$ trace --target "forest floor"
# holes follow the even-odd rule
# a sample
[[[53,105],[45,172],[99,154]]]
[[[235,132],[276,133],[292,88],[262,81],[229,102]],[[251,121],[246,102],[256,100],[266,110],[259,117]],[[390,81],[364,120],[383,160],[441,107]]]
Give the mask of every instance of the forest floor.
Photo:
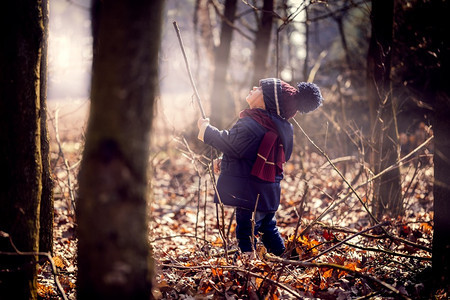
[[[375,225],[362,203],[370,207],[371,184],[366,184],[369,174],[354,157],[343,159],[335,164],[356,190],[357,197],[322,155],[306,148],[292,158],[285,168],[286,177],[282,184],[282,203],[277,213],[278,226],[289,250],[282,258],[266,254],[262,245],[256,243],[256,258],[245,257],[238,252],[234,232],[233,208],[221,208],[212,203],[213,188],[209,173],[201,161],[204,157],[192,151],[187,141],[179,134],[168,140],[163,147],[155,147],[150,162],[152,168],[149,237],[155,263],[155,296],[160,299],[424,299],[430,298],[429,284],[431,265],[431,248],[433,224],[432,203],[433,164],[430,156],[418,157],[402,167],[404,216],[395,218],[385,218]],[[73,211],[77,185],[76,179],[82,150],[86,103],[80,101],[79,106],[57,110],[55,106],[49,106],[52,161],[55,179],[55,241],[53,261],[59,272],[58,278],[67,297],[75,300],[76,282],[76,222]],[[62,299],[56,288],[50,265],[47,261],[39,266],[39,299]],[[443,290],[434,299],[446,299],[447,295]]]

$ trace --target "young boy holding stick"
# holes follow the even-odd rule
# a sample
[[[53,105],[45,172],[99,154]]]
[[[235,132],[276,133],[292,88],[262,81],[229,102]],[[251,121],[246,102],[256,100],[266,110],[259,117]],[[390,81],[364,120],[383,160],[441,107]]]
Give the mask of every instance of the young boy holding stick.
[[[291,156],[293,145],[293,127],[287,120],[293,117],[297,112],[306,113],[314,110],[320,106],[323,100],[319,88],[313,83],[299,83],[296,88],[277,78],[267,78],[260,80],[259,87],[254,87],[245,99],[250,108],[243,110],[240,114],[240,118],[230,130],[219,130],[209,124],[209,119],[203,118],[198,119],[199,139],[222,152],[223,156],[220,167],[220,173],[217,183],[217,191],[214,200],[217,204],[220,200],[223,204],[236,207],[236,235],[240,250],[244,253],[252,253],[254,243],[252,239],[252,216],[254,212],[254,235],[260,232],[262,241],[268,252],[279,256],[284,252],[285,248],[284,242],[277,228],[275,214],[280,203],[280,182],[283,178],[283,165]]]

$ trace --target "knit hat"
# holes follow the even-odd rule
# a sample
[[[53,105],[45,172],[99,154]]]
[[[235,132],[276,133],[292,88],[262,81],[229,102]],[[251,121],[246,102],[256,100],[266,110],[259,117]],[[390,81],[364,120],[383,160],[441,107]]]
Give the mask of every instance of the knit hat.
[[[275,78],[268,78],[264,79],[261,79],[259,83],[262,89],[265,106],[267,111],[274,113],[285,119],[292,118],[298,110],[302,113],[307,113],[316,109],[322,104],[323,99],[319,88],[313,83],[302,82],[297,84],[298,89],[279,79]]]

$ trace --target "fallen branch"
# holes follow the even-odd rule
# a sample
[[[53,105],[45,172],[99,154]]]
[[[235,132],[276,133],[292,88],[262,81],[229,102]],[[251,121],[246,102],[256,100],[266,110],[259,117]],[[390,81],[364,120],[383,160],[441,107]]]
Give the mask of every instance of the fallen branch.
[[[405,254],[395,252],[387,250],[381,249],[376,248],[364,247],[357,245],[349,243],[348,243],[344,241],[345,244],[351,247],[367,251],[384,253],[389,255],[402,257],[420,260],[427,261],[431,261],[431,257],[422,257]]]
[[[291,265],[303,267],[329,268],[334,269],[341,270],[359,277],[365,278],[371,281],[381,285],[388,290],[405,299],[411,299],[404,295],[397,289],[391,285],[383,281],[371,276],[345,267],[340,265],[327,263],[316,263],[299,261],[295,261],[281,258],[267,253],[264,258],[269,261],[274,262],[286,265]]]
[[[377,239],[389,238],[389,239],[404,243],[412,247],[414,247],[431,253],[433,251],[430,247],[412,242],[403,238],[398,237],[391,235],[385,235],[387,234],[378,235],[362,234],[360,235],[368,238]],[[356,231],[336,226],[330,226],[323,223],[316,222],[316,224],[318,224],[323,228],[331,230],[343,232],[348,233],[356,233]]]
[[[384,222],[379,224],[378,224],[364,230],[356,233],[347,238],[331,247],[315,256],[307,260],[304,261],[307,262],[308,262],[318,258],[319,257],[329,252],[343,244],[353,238],[364,233],[379,227],[384,226],[389,224],[389,222]]]
[[[161,264],[158,266],[179,269],[191,270],[206,269],[212,268],[219,269],[225,269],[234,271],[239,272],[250,275],[254,277],[260,278],[269,282],[281,288],[292,295],[298,299],[302,299],[303,297],[301,295],[284,284],[265,277],[268,275],[261,275],[239,267],[231,265],[214,267],[210,265],[194,266],[186,266],[167,264]]]

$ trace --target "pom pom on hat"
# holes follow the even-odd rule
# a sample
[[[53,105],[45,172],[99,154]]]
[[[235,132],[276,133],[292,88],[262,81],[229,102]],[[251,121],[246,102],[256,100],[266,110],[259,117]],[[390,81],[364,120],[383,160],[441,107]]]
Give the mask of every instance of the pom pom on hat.
[[[273,78],[269,78],[260,80],[260,86],[262,87],[266,108],[269,112],[277,114],[286,119],[292,118],[298,110],[302,113],[307,113],[316,109],[323,104],[323,98],[319,89],[318,86],[313,83],[302,82],[297,84],[298,89],[279,79]]]

